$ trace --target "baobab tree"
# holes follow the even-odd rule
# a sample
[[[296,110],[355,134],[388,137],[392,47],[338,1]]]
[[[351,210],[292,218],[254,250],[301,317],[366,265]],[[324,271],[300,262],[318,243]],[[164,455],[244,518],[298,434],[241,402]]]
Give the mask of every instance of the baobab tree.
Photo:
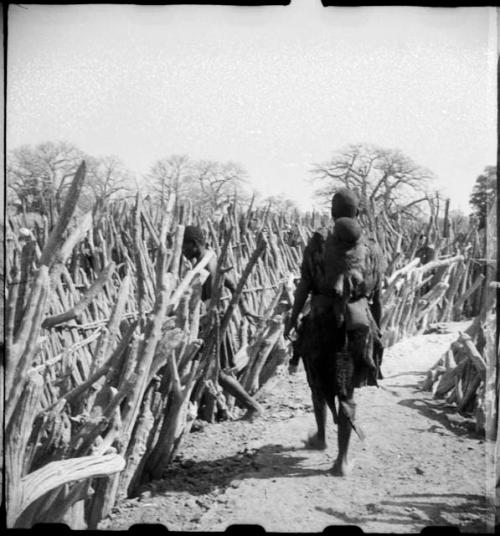
[[[357,192],[360,199],[360,218],[370,235],[375,238],[386,251],[399,252],[408,238],[420,229],[427,233],[432,230],[439,211],[440,196],[432,188],[434,176],[431,171],[417,164],[400,150],[384,148],[366,144],[358,144],[349,146],[336,152],[328,161],[314,165],[311,171],[313,181],[322,185],[316,192],[317,198],[326,204],[330,202],[333,193],[340,187],[346,187]]]
[[[169,157],[163,158],[154,163],[149,172],[146,178],[147,189],[161,206],[167,206],[172,197],[176,199],[187,194],[192,191],[195,184],[192,174],[193,163],[187,155],[173,155]]]
[[[8,195],[16,199],[27,212],[38,212],[42,214],[51,214],[52,210],[58,210],[67,188],[79,165],[85,156],[83,152],[72,144],[64,142],[46,142],[33,147],[28,145],[24,145],[9,152],[7,156],[7,179]]]
[[[207,212],[221,212],[231,201],[235,195],[241,197],[244,193],[244,189],[247,179],[247,173],[242,167],[233,162],[222,162],[202,160],[195,163],[192,176],[196,181],[198,185],[198,203],[203,211]]]
[[[270,211],[280,213],[295,213],[299,212],[299,209],[297,203],[289,198],[284,194],[279,195],[272,195],[267,197],[262,200],[260,204],[265,207],[269,207]]]
[[[127,170],[121,160],[115,156],[106,156],[96,158],[88,156],[86,160],[87,166],[86,180],[79,201],[80,208],[87,210],[92,207],[97,203],[101,206],[112,200],[133,195],[133,181],[131,173]]]
[[[358,144],[349,146],[335,153],[328,161],[314,165],[312,171],[313,181],[323,185],[316,192],[317,198],[329,202],[334,191],[343,186],[356,191],[360,198],[360,218],[370,230],[380,241],[382,228],[401,234],[403,221],[409,223],[417,223],[430,205],[434,206],[437,198],[435,193],[430,193],[434,176],[431,171],[417,164],[398,149],[388,149],[366,144]]]
[[[246,173],[237,163],[202,160],[194,160],[185,155],[173,155],[157,161],[152,167],[146,179],[147,187],[149,191],[162,206],[176,206],[185,200],[189,200],[202,214],[215,214],[223,212],[230,205],[236,193],[241,199],[246,181]]]
[[[7,159],[7,183],[8,191],[7,204],[19,203],[25,211],[48,215],[59,211],[62,200],[76,171],[83,159],[86,163],[86,179],[76,207],[80,210],[90,210],[97,202],[101,204],[129,193],[132,183],[131,174],[116,156],[91,157],[73,145],[65,142],[46,142],[35,146],[24,145],[9,152]]]

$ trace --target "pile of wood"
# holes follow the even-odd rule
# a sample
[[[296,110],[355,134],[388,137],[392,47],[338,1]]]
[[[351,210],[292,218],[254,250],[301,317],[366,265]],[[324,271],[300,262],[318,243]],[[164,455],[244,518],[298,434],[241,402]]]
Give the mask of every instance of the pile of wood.
[[[426,378],[421,386],[423,390],[431,391],[434,398],[444,399],[447,404],[455,407],[460,414],[474,417],[476,430],[479,433],[484,433],[487,427],[488,411],[486,407],[486,387],[490,379],[491,369],[488,358],[486,345],[488,333],[495,316],[493,309],[494,303],[494,295],[490,294],[481,313],[464,332],[460,332],[457,339],[452,343],[450,347],[428,372]]]
[[[447,404],[452,404],[456,406],[458,412],[469,415],[474,414],[476,421],[476,428],[477,432],[484,431],[485,420],[484,401],[484,386],[486,378],[486,363],[469,336],[465,333],[461,333],[458,338],[428,373],[422,388],[432,392],[434,398],[444,398]]]

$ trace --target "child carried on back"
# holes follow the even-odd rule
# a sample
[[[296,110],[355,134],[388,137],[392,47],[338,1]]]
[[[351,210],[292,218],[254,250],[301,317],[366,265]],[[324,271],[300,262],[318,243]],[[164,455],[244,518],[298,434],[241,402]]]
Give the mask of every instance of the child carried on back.
[[[376,366],[373,359],[373,337],[378,335],[378,329],[371,314],[368,299],[369,290],[366,283],[369,278],[367,263],[368,248],[362,238],[362,230],[356,218],[343,217],[336,220],[334,230],[327,238],[325,244],[324,259],[325,281],[326,292],[333,297],[333,317],[336,328],[345,327],[341,330],[345,335],[345,340],[342,352],[348,352],[354,361],[364,365],[360,367],[366,372],[354,383],[364,384],[369,377],[376,378]]]

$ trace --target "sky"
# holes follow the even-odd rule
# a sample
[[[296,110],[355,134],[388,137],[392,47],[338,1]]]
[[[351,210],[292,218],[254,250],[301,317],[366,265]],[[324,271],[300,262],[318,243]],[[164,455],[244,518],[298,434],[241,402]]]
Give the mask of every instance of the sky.
[[[237,7],[226,6],[40,5],[10,6],[8,22],[7,99],[7,149],[50,141],[69,141],[93,156],[116,155],[140,179],[158,159],[175,154],[188,154],[191,158],[238,162],[248,173],[251,185],[265,196],[282,194],[296,201],[302,209],[318,208],[310,178],[313,164],[326,161],[336,151],[352,143],[369,143],[391,149],[396,147],[437,176],[436,187],[451,198],[452,207],[469,212],[468,199],[475,181],[486,165],[496,165],[496,97],[497,21],[495,8],[341,7],[323,8],[318,0],[293,0],[289,6]]]

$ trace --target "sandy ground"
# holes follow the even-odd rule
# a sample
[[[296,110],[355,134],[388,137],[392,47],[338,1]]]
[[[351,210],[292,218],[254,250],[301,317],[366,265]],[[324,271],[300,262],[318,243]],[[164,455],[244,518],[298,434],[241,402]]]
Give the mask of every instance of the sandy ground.
[[[383,367],[384,378],[379,388],[367,387],[357,391],[358,420],[367,436],[364,442],[353,436],[351,450],[358,463],[348,478],[333,477],[329,472],[336,455],[336,426],[329,424],[327,450],[321,452],[305,450],[303,440],[314,431],[314,419],[305,375],[302,366],[294,377],[283,372],[274,392],[264,403],[266,415],[253,423],[238,421],[207,425],[187,437],[179,455],[161,480],[145,486],[139,496],[120,503],[101,525],[101,529],[124,530],[137,523],[159,523],[174,531],[222,531],[233,524],[257,524],[272,532],[321,532],[326,526],[355,525],[367,532],[418,532],[427,526],[458,526],[462,532],[491,532],[493,511],[485,499],[486,462],[484,440],[474,432],[473,421],[461,417],[418,387],[426,373],[456,337],[456,333],[417,336],[401,342],[387,351]],[[454,329],[463,329],[465,324],[456,324]]]

